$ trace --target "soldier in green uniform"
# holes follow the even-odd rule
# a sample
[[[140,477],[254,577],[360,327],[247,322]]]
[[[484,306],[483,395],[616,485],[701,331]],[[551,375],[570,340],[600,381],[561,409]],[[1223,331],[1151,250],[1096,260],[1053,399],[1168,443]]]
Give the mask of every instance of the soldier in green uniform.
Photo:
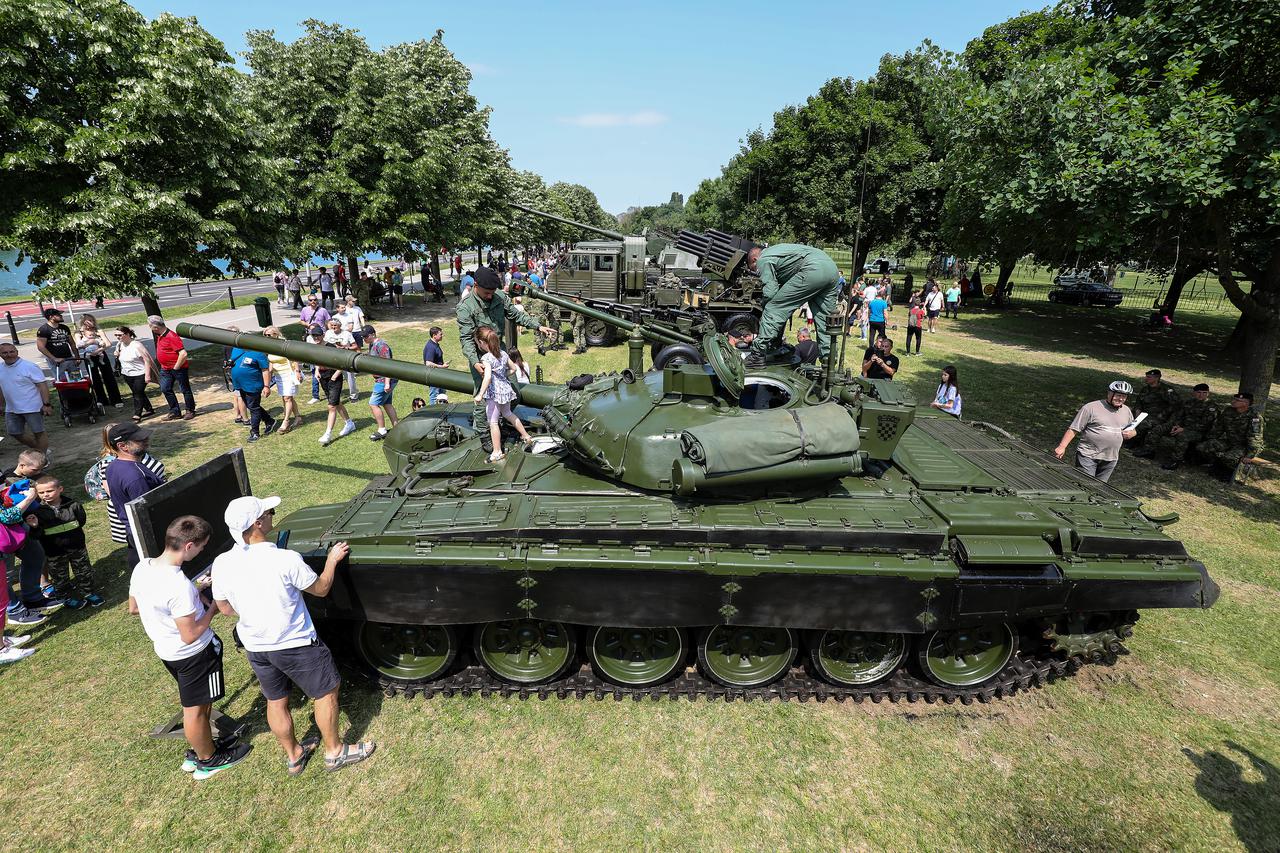
[[[1241,391],[1232,399],[1229,408],[1221,412],[1209,433],[1208,438],[1197,446],[1197,453],[1211,465],[1219,466],[1228,472],[1224,479],[1234,483],[1243,483],[1246,470],[1263,446],[1263,419],[1253,408],[1253,394]]]
[[[531,297],[526,297],[525,303],[530,309],[528,313],[544,327],[552,329],[551,334],[545,334],[540,330],[535,332],[535,339],[539,355],[545,355],[546,350],[555,346],[559,343],[560,334],[559,329],[560,323],[559,308],[549,302]]]
[[[585,329],[586,319],[584,315],[576,311],[572,313],[571,324],[571,335],[575,344],[574,354],[581,354],[586,352],[587,348],[586,333]]]
[[[1203,382],[1194,387],[1191,399],[1185,402],[1178,417],[1166,424],[1159,432],[1149,434],[1148,441],[1157,458],[1163,461],[1162,468],[1166,470],[1174,470],[1183,462],[1188,451],[1206,438],[1219,412],[1219,406],[1209,399],[1209,386]]]
[[[467,296],[459,301],[456,310],[461,348],[470,368],[475,391],[479,390],[483,377],[483,368],[474,335],[477,329],[484,326],[492,327],[501,337],[507,320],[530,329],[537,329],[544,334],[551,334],[554,330],[540,324],[532,317],[513,304],[507,294],[501,291],[501,279],[492,268],[481,266],[476,272],[474,285]],[[488,452],[492,451],[484,404],[477,404],[473,411],[473,425],[482,438],[482,444]]]
[[[807,305],[814,316],[820,353],[824,363],[830,354],[831,338],[825,333],[826,317],[834,310],[839,293],[839,272],[833,260],[822,249],[796,244],[779,244],[766,249],[756,246],[748,255],[749,268],[758,274],[762,283],[763,310],[758,333],[751,345],[746,361],[748,367],[759,367],[765,365],[766,357],[780,345],[783,331],[790,317],[801,305]]]
[[[1147,417],[1135,429],[1137,434],[1131,445],[1142,448],[1135,451],[1135,456],[1146,457],[1154,455],[1154,451],[1147,443],[1148,437],[1162,433],[1171,422],[1177,420],[1181,405],[1181,395],[1174,387],[1162,381],[1160,369],[1153,369],[1146,371],[1144,384],[1131,400],[1131,405],[1135,416],[1145,413]]]

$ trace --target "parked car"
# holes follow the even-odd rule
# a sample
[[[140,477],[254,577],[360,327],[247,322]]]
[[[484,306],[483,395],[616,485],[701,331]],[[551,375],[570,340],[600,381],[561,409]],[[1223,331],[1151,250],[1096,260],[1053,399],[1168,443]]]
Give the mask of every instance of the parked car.
[[[1070,305],[1115,307],[1123,301],[1124,293],[1104,282],[1093,280],[1085,276],[1062,275],[1055,278],[1055,285],[1048,295],[1048,301],[1056,303]]]

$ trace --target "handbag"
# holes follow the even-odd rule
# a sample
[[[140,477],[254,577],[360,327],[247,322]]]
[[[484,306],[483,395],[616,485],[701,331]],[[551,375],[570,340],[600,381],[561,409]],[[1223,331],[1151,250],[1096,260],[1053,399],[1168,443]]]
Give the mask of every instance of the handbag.
[[[26,525],[20,522],[12,525],[0,525],[0,554],[13,554],[22,548],[25,543],[28,533]]]

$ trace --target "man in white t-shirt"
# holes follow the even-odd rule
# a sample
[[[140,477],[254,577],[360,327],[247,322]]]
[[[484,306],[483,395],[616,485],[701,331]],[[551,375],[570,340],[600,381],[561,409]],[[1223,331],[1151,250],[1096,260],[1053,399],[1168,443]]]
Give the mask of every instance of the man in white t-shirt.
[[[376,749],[373,741],[343,744],[338,731],[340,677],[329,649],[318,637],[301,593],[326,598],[333,585],[336,569],[350,550],[344,541],[330,548],[322,574],[317,575],[295,551],[277,548],[272,538],[273,517],[281,499],[244,496],[231,501],[223,515],[236,546],[216,558],[213,565],[213,597],[222,613],[239,616],[237,632],[266,699],[268,724],[285,752],[288,771],[293,776],[303,771],[315,745],[297,742],[288,703],[291,682],[303,690],[315,702],[315,719],[324,744],[326,770],[335,770],[366,759]]]
[[[17,348],[11,343],[0,344],[0,405],[4,410],[7,433],[15,439],[30,448],[43,452],[48,451],[48,439],[44,423],[44,417],[52,414],[47,378],[39,367],[19,356]],[[29,426],[32,434],[31,438],[27,437],[26,430]]]
[[[359,351],[360,347],[351,331],[344,328],[344,320],[335,316],[328,321],[328,329],[324,335],[323,341],[338,348],[354,351]],[[345,377],[348,384],[349,394],[349,400],[355,402],[358,398],[358,390],[356,384],[356,373],[352,371],[345,371]]]
[[[183,731],[190,746],[181,768],[197,779],[205,779],[240,762],[252,748],[234,739],[215,743],[209,721],[213,702],[224,695],[221,642],[209,626],[217,610],[206,605],[195,585],[183,574],[182,565],[200,555],[212,534],[209,524],[197,516],[187,515],[174,520],[166,529],[164,554],[139,561],[130,576],[128,612],[139,616],[156,653],[177,683],[183,712]]]

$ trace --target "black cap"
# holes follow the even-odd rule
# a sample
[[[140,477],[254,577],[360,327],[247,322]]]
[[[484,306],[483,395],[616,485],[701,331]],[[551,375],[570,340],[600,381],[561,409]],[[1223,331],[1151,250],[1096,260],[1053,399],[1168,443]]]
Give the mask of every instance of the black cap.
[[[375,328],[371,325],[364,325],[361,330],[362,335],[366,337],[371,337],[376,335]]]
[[[316,323],[308,326],[308,332],[311,336],[318,337],[324,335],[324,328],[320,324]]]
[[[1242,399],[1246,400],[1251,403],[1254,401],[1254,396],[1251,392],[1239,391],[1235,396],[1236,399]]]
[[[1145,375],[1150,376],[1161,377],[1162,375],[1161,370],[1153,368],[1147,371]]]
[[[138,441],[147,439],[151,436],[152,432],[133,423],[126,422],[112,426],[109,430],[107,436],[107,442],[113,448],[117,447],[118,442],[127,440]]]
[[[1209,385],[1205,383],[1200,383],[1194,386],[1193,391],[1203,391],[1208,392],[1210,389]]]
[[[496,272],[487,266],[482,266],[477,269],[474,275],[475,282],[474,287],[492,291],[501,288],[501,281]]]
[[[55,307],[51,307],[44,310],[43,315],[46,320],[54,316],[62,317],[63,312]]]

